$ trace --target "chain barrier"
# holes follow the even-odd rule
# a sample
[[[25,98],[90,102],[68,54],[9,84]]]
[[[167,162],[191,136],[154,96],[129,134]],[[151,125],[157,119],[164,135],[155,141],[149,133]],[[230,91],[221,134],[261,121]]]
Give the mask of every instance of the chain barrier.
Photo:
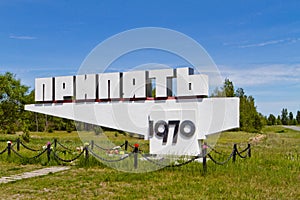
[[[7,151],[7,147],[2,151],[1,150],[0,155],[6,152]]]
[[[127,148],[128,146],[132,148],[133,150],[135,147],[135,146],[131,144],[127,141],[124,142],[126,143],[121,144],[121,145],[110,148],[106,148],[102,147],[95,143],[93,142],[95,141],[91,141],[91,144],[92,148],[90,149],[93,149],[93,147],[96,147],[102,150],[107,151],[113,150],[117,148],[118,147],[123,148],[121,147],[125,147],[125,151],[127,151]],[[140,148],[145,145],[143,144],[138,146],[140,147],[138,148]]]
[[[57,144],[63,148],[64,149],[68,151],[68,152],[72,152],[72,150],[61,143],[59,141],[55,140],[56,144]]]
[[[120,146],[121,148],[126,144],[124,143],[121,145]]]
[[[221,165],[227,164],[226,163],[232,158],[233,158],[233,162],[235,162],[236,156],[237,155],[241,158],[246,159],[244,158],[251,157],[251,148],[249,143],[247,147],[243,150],[239,152],[237,148],[237,144],[234,144],[232,153],[231,153],[225,161],[221,162],[217,161],[209,154],[206,155],[216,164]],[[242,153],[246,152],[247,150],[248,152],[245,156],[241,155]]]
[[[165,166],[168,167],[180,167],[184,165],[186,165],[194,161],[199,158],[201,158],[201,156],[195,156],[189,160],[185,162],[173,165]]]
[[[137,147],[135,147],[136,144],[133,145],[127,142],[127,146],[131,147],[133,150]],[[138,144],[139,148],[139,152],[143,152],[143,150],[141,150],[142,147],[146,145],[144,144],[140,144],[142,145]],[[126,142],[125,145],[125,150],[127,150],[126,147]]]
[[[26,145],[21,141],[19,139],[19,143],[26,149],[32,151],[37,151],[35,152],[42,150],[40,149],[35,149],[31,148]]]
[[[190,159],[184,162],[176,164],[166,165],[162,163],[167,160],[162,159],[158,160],[154,160],[149,157],[149,154],[144,154],[139,149],[139,144],[130,145],[127,140],[125,143],[119,146],[117,146],[121,148],[125,146],[125,152],[128,145],[129,146],[134,149],[131,153],[123,155],[117,159],[108,159],[101,156],[97,154],[92,150],[94,146],[102,150],[113,150],[117,147],[110,148],[104,148],[92,142],[91,149],[88,143],[84,148],[78,155],[71,159],[65,159],[60,157],[57,153],[58,152],[55,147],[53,151],[49,141],[46,148],[38,154],[32,157],[26,157],[17,152],[13,147],[17,144],[18,151],[19,149],[19,143],[25,148],[32,151],[40,151],[29,147],[19,140],[17,140],[17,143],[12,144],[11,141],[7,141],[8,146],[0,152],[0,155],[8,151],[8,155],[10,155],[10,151],[14,152],[18,157],[26,159],[34,159],[38,158],[46,152],[47,152],[48,161],[50,161],[50,154],[53,153],[55,159],[64,162],[72,162],[76,160],[81,157],[84,153],[87,160],[89,152],[95,157],[103,161],[108,162],[118,162],[126,159],[134,155],[134,167],[137,168],[138,162],[138,156],[139,154],[147,161],[162,167],[166,167],[170,168],[175,167],[180,167],[188,164],[194,161],[199,158],[203,158],[203,168],[206,173],[206,156],[216,164],[221,165],[228,163],[232,159],[234,163],[236,159],[236,155],[244,159],[251,156],[251,150],[250,143],[243,151],[238,151],[237,144],[234,143],[233,150],[229,156],[225,160],[221,162],[214,159],[210,153],[206,153],[206,149],[209,148],[214,152],[218,154],[223,154],[210,146],[204,143],[202,147],[202,155],[194,156]],[[54,143],[56,148],[56,144],[60,145],[63,148],[71,152],[71,149],[62,144],[55,139]],[[244,156],[241,154],[246,152],[248,153]]]
[[[248,147],[243,150],[239,152],[241,154],[249,150],[250,148],[249,144]]]
[[[148,161],[152,163],[157,165],[158,166],[164,167],[167,165],[164,165],[158,162],[153,160],[146,156],[146,154],[144,154],[140,153],[140,155]]]
[[[94,143],[93,145],[98,148],[102,150],[106,151],[115,150],[113,149],[117,147],[114,147],[110,148],[105,148],[98,145]],[[125,143],[119,146],[118,147],[122,147],[121,148],[125,145]]]
[[[239,157],[244,159],[248,157],[246,156],[250,157],[251,156],[250,151],[250,147],[248,144],[248,147],[240,152],[236,149],[236,152]],[[246,152],[247,150],[248,152],[245,156],[241,155],[242,153]]]
[[[27,157],[23,156],[19,153],[13,148],[10,149],[15,153],[15,154],[21,158],[26,159],[35,159],[39,157],[47,151],[47,149],[45,149],[41,152],[35,156],[31,157]]]
[[[135,148],[132,144],[128,143],[128,146],[132,148]]]
[[[83,151],[79,152],[81,153],[79,154],[75,157],[71,159],[64,159],[58,156],[55,151],[52,151],[54,156],[54,157],[63,162],[73,162],[74,161],[83,155],[83,154],[86,150],[84,147]]]
[[[233,151],[226,160],[222,162],[217,161],[214,159],[213,158],[210,154],[207,154],[207,155],[215,164],[222,165],[226,164],[228,161],[229,163],[229,161],[233,156]]]
[[[139,153],[141,154],[140,155],[148,161],[159,166],[164,167],[170,167],[168,168],[176,167],[180,167],[184,165],[188,164],[194,161],[199,158],[201,157],[199,156],[195,156],[189,160],[182,163],[171,165],[164,165],[149,158],[144,154]]]
[[[116,162],[124,160],[130,157],[133,153],[131,153],[126,156],[119,158],[120,159],[111,160],[104,158],[98,155],[89,148],[89,152],[94,156],[97,158],[98,158],[103,161],[108,162]]]
[[[241,152],[236,151],[236,152],[239,157],[244,159],[247,158],[247,155],[243,156],[239,153]]]
[[[209,145],[207,143],[206,146],[212,150],[214,152],[221,155],[222,154],[224,154],[218,151]]]

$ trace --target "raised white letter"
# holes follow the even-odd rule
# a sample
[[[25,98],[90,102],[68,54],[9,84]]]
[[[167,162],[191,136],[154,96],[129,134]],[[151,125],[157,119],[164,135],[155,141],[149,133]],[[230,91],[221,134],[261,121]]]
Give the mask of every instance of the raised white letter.
[[[99,99],[105,99],[120,98],[120,73],[116,72],[118,73],[103,73],[98,75],[99,77],[99,90],[98,88],[99,94]]]
[[[208,76],[203,74],[193,74],[193,69],[189,68],[178,68],[176,69],[177,75],[177,96],[208,96]]]
[[[73,81],[74,77],[72,76],[63,76],[61,77],[55,77],[55,100],[64,100],[66,98],[72,98],[74,95],[74,90]]]
[[[94,74],[90,74],[88,75],[77,75],[76,78],[76,98],[77,100],[92,99],[96,99],[96,75]]]
[[[174,70],[172,69],[164,69],[160,70],[153,70],[149,71],[149,78],[155,78],[155,82],[156,88],[155,86],[156,92],[156,97],[164,97],[171,96],[172,94],[172,79],[170,79],[174,77]]]
[[[35,79],[35,101],[53,101],[53,88],[52,77],[48,78],[39,78]]]
[[[130,72],[124,72],[123,75],[123,98],[146,98],[146,71],[134,71]]]

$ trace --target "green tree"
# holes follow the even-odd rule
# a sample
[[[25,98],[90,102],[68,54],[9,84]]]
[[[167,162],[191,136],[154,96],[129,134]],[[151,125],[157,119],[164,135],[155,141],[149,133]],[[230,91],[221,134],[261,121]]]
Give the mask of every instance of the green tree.
[[[230,82],[230,80],[226,78],[224,82],[223,89],[224,93],[225,91],[225,96],[228,97],[234,97],[235,95],[234,90],[234,86],[232,82],[231,80]]]
[[[232,81],[230,81],[227,77],[224,82],[222,87],[218,88],[218,87],[214,89],[214,90],[211,96],[214,97],[234,97],[235,95],[234,90],[234,86]]]
[[[296,120],[298,125],[299,123],[300,125],[300,111],[297,111]]]
[[[260,113],[259,114],[260,118],[261,116],[262,125],[265,126],[269,123],[268,122],[267,116],[265,116]],[[275,120],[276,122],[276,117]]]
[[[239,96],[240,100],[240,129],[244,131],[251,132],[257,132],[261,131],[263,124],[261,115],[257,112],[254,98],[251,96],[247,97],[241,88],[237,90],[236,94],[237,94],[242,96]]]
[[[242,88],[238,88],[236,91],[236,96],[242,98],[246,97],[245,96],[245,93],[243,89]]]
[[[288,125],[288,112],[286,108],[283,108],[281,112],[281,121],[282,125]]]
[[[240,99],[240,130],[251,132],[259,132],[266,123],[265,117],[258,113],[255,105],[255,101],[253,97],[251,96],[247,96],[242,88],[238,88],[235,93],[234,90],[234,86],[232,82],[228,79],[225,79],[223,86],[220,88],[216,88],[213,93],[211,97],[239,97]]]
[[[294,119],[294,117],[292,111],[291,113],[290,111],[289,115],[288,119],[289,117],[288,124],[290,125],[294,125],[294,121],[293,123]]]
[[[281,116],[279,114],[276,120],[276,125],[282,125],[281,118]]]
[[[27,96],[29,87],[22,85],[20,80],[16,79],[15,75],[9,72],[4,73],[6,74],[0,74],[0,131],[3,133],[14,133],[22,128],[23,124],[22,120],[24,113],[24,106],[27,102],[28,98]]]
[[[270,125],[276,125],[276,117],[272,114],[271,113],[267,119],[267,124]]]

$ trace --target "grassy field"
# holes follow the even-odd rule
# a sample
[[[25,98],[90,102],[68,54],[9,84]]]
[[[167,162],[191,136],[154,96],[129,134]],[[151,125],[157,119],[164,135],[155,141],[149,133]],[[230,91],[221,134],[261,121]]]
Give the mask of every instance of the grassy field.
[[[167,168],[152,172],[139,174],[127,173],[116,171],[94,161],[89,166],[85,166],[81,162],[74,166],[70,170],[62,172],[0,185],[1,189],[0,199],[101,199],[299,199],[300,195],[300,132],[279,127],[267,127],[263,129],[263,137],[252,144],[252,157],[245,159],[238,158],[235,163],[230,162],[226,165],[220,166],[208,161],[208,170],[204,176],[201,163],[193,163],[177,168]],[[0,156],[0,176],[5,176],[35,169],[48,165],[57,165],[53,162],[47,163],[45,158],[32,163],[14,157],[8,158],[6,154]],[[76,133],[31,133],[31,139],[28,146],[37,148],[58,137],[60,142],[71,148],[82,145]],[[241,150],[245,148],[249,138],[260,135],[243,132],[224,132],[221,136],[215,148],[226,154],[231,152],[233,144],[237,143]],[[129,137],[113,132],[108,132],[108,137],[114,140],[116,144],[121,144]],[[0,135],[0,151],[5,147],[7,139],[15,140],[18,136]],[[147,141],[131,138],[130,142],[146,143]],[[221,156],[212,152],[212,156],[219,160],[226,158]]]

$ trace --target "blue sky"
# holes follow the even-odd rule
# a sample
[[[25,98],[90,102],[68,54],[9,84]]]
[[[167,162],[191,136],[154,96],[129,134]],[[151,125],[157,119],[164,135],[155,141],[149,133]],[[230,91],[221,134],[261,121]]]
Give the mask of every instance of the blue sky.
[[[295,113],[300,107],[300,1],[262,1],[258,0],[250,1],[198,1],[147,1],[79,1],[25,0],[21,1],[11,0],[1,0],[0,5],[0,74],[9,71],[14,73],[26,84],[33,88],[34,78],[76,74],[79,67],[86,56],[95,46],[112,35],[130,29],[142,27],[162,27],[172,29],[183,33],[194,39],[202,45],[214,60],[224,78],[232,80],[236,88],[242,87],[247,95],[251,95],[255,98],[258,111],[266,115],[271,113],[278,115],[283,107]],[[144,62],[166,62],[176,65],[182,65],[178,59],[171,61],[156,59],[154,55],[146,55]],[[134,63],[124,63],[118,62],[120,68]]]

